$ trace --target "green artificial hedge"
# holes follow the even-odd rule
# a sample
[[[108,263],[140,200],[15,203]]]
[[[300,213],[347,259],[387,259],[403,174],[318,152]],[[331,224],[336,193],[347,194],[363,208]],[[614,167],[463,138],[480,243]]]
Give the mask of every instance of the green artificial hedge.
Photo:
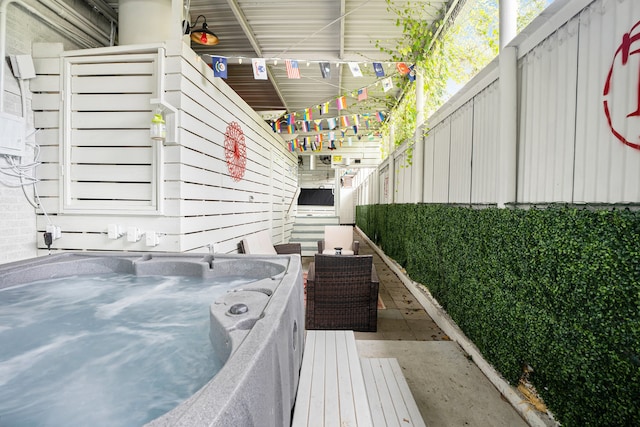
[[[358,205],[356,212],[356,223],[385,253],[403,266],[412,279],[425,285],[487,359],[511,384],[517,384],[527,363],[534,370],[529,379],[557,419],[565,426],[640,426],[640,213],[627,210],[594,210],[564,206],[554,206],[544,209],[479,209],[437,205]]]

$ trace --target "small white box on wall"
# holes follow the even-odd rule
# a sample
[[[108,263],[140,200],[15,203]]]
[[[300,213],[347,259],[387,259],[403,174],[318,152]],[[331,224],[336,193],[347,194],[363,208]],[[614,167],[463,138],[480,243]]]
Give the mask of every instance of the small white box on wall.
[[[5,113],[0,113],[0,154],[6,154],[16,156],[20,156],[24,155],[25,147],[25,120],[21,117]]]

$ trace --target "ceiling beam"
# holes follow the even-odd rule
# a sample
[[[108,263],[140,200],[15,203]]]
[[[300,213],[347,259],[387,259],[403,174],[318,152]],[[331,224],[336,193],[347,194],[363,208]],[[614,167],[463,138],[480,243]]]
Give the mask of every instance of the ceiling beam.
[[[227,0],[228,4],[235,16],[238,22],[249,41],[258,58],[264,57],[262,50],[252,29],[240,7],[238,4],[237,0]],[[270,69],[267,66],[267,71],[268,77],[273,87],[285,108],[289,111],[291,111]]]

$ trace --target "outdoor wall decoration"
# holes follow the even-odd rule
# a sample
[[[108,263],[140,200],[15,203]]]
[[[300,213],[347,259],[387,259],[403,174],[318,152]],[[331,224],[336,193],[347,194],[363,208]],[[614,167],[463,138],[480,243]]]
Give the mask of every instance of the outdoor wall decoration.
[[[615,53],[605,84],[603,95],[604,110],[610,130],[617,139],[629,147],[640,150],[640,144],[638,143],[637,122],[640,117],[640,81],[637,77],[639,70],[632,68],[639,65],[637,61],[630,61],[630,57],[640,53],[640,48],[632,49],[634,43],[640,42],[640,33],[636,33],[640,27],[640,22],[637,22],[628,33],[624,34],[622,41]],[[628,89],[627,85],[630,80],[629,72],[635,75],[637,96],[636,103],[637,107],[635,111],[623,111],[625,106],[622,102],[614,103],[616,88],[620,91],[626,92]],[[634,125],[628,122],[633,121]],[[617,80],[620,84],[616,85]]]
[[[227,126],[225,134],[225,156],[229,172],[234,181],[240,181],[244,176],[246,165],[246,146],[244,134],[239,124],[234,121]]]

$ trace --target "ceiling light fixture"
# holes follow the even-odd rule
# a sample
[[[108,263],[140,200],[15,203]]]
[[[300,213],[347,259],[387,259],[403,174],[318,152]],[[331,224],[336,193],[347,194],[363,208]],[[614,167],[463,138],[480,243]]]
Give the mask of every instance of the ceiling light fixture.
[[[203,45],[213,46],[219,44],[219,38],[213,32],[209,30],[207,24],[205,15],[198,15],[195,21],[194,25],[190,26],[188,24],[182,26],[187,29],[185,30],[185,34],[190,34],[190,39],[196,43]],[[204,21],[200,29],[194,29],[197,25],[198,21],[201,17]]]

